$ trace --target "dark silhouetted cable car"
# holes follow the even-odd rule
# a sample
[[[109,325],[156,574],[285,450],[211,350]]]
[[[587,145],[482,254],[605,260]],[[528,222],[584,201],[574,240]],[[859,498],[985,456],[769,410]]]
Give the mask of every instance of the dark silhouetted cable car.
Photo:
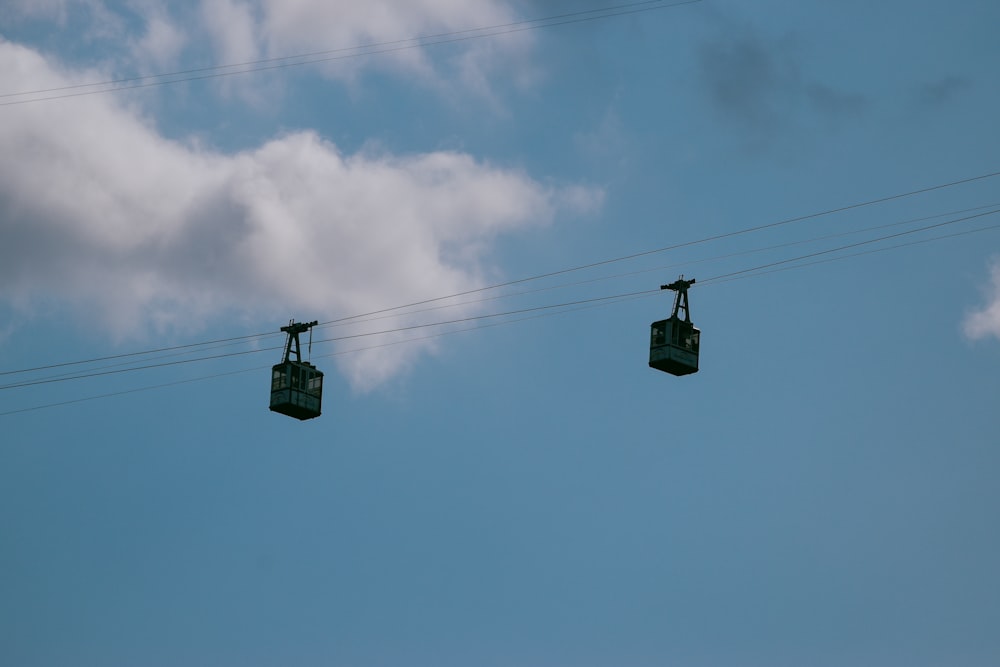
[[[301,420],[306,420],[321,416],[323,373],[310,363],[301,361],[299,334],[310,330],[310,349],[311,347],[311,327],[316,326],[318,321],[307,323],[295,323],[291,321],[288,326],[281,327],[281,331],[288,333],[282,362],[272,367],[272,376],[270,402],[270,410]],[[295,361],[291,359],[294,344]]]
[[[651,328],[649,367],[678,376],[694,373],[698,371],[700,332],[693,324],[690,319],[687,290],[696,280],[684,280],[683,274],[678,280],[668,285],[662,285],[660,289],[668,289],[676,292],[671,318],[652,323]],[[683,320],[680,316],[679,310],[683,310]]]

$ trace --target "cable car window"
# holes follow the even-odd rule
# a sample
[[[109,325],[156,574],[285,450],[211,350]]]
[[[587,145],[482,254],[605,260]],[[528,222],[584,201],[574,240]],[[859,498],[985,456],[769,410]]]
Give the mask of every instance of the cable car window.
[[[664,328],[661,323],[656,323],[652,328],[652,345],[662,345],[665,341]]]

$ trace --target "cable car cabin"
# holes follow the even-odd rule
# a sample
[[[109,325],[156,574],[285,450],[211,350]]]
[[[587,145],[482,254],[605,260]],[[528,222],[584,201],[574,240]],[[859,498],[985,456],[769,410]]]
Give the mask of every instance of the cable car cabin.
[[[672,315],[667,319],[655,322],[651,326],[649,367],[678,376],[696,373],[698,369],[700,338],[700,332],[690,320],[687,290],[696,280],[684,280],[683,275],[676,281],[668,285],[662,285],[660,289],[669,289],[676,292]],[[683,320],[679,315],[683,310]]]
[[[650,367],[678,376],[694,373],[698,371],[700,331],[691,323],[672,316],[672,318],[655,322],[651,326],[651,332],[649,362]]]
[[[273,366],[271,387],[270,410],[301,420],[305,420],[321,416],[323,373],[310,363],[306,362],[287,361]]]
[[[281,363],[272,367],[270,410],[301,420],[306,420],[321,416],[323,373],[307,361],[302,361],[299,340],[299,334],[309,330],[311,347],[311,327],[316,326],[319,322],[299,323],[292,321],[280,330],[287,333],[285,351]],[[292,358],[294,345],[294,358]]]

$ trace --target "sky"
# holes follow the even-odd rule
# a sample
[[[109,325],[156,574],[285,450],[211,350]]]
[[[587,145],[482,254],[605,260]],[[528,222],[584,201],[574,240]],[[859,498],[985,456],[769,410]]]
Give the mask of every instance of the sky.
[[[0,25],[0,663],[21,666],[279,666],[926,666],[985,667],[1000,662],[1000,408],[1000,50],[997,2],[621,2],[550,0],[188,0],[2,0]],[[285,323],[319,320],[303,352],[325,373],[322,417],[302,422],[268,411],[270,365],[280,362]],[[702,332],[699,373],[678,378],[647,367],[650,322],[669,316],[673,295],[658,288],[683,274],[691,279],[690,316]]]

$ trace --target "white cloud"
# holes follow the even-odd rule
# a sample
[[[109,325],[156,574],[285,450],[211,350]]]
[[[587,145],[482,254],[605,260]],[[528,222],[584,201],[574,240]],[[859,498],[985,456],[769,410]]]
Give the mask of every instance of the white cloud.
[[[0,299],[12,304],[44,297],[73,305],[93,323],[115,333],[139,334],[161,327],[182,327],[236,314],[282,322],[290,317],[326,320],[476,288],[490,280],[488,249],[496,235],[549,222],[561,210],[591,210],[600,205],[600,194],[580,187],[547,188],[520,171],[491,165],[454,151],[402,156],[370,152],[346,155],[313,132],[294,132],[237,154],[224,154],[165,139],[145,120],[113,95],[4,107],[0,135]],[[0,41],[0,86],[4,89],[68,85],[93,78],[93,74],[62,74],[31,49]],[[369,356],[346,356],[342,366],[358,389],[372,388],[412,362],[423,346],[386,347]],[[464,306],[463,314],[475,313],[477,306]],[[392,319],[377,328],[392,328]]]
[[[201,7],[201,20],[208,31],[220,63],[233,64],[248,62],[261,58],[257,43],[255,19],[250,4],[239,0],[203,0]]]
[[[153,5],[145,16],[146,26],[145,32],[141,38],[132,42],[132,59],[142,64],[149,73],[161,73],[176,66],[180,55],[187,42],[187,38],[183,29],[174,23],[163,8]]]
[[[104,0],[3,0],[0,4],[0,31],[8,21],[12,26],[24,21],[44,21],[64,30],[71,26],[76,41],[107,40],[121,41],[125,25],[121,16],[108,7]],[[133,0],[137,2],[147,2],[150,0]]]
[[[221,76],[213,81],[224,97],[234,96],[259,108],[281,99],[282,83],[291,72],[311,72],[341,83],[359,84],[362,72],[383,71],[456,100],[471,94],[498,107],[497,82],[503,80],[523,88],[539,81],[539,67],[530,58],[535,35],[524,30],[487,38],[478,28],[511,24],[519,19],[511,0],[239,0],[200,0],[194,3],[167,3],[162,0],[131,0],[127,3],[107,3],[102,0],[15,0],[7,4],[0,0],[0,27],[4,18],[13,25],[26,20],[47,21],[61,33],[56,43],[89,44],[93,57],[108,65],[110,79],[216,66],[222,74],[234,71],[224,66],[276,59],[262,68],[300,63],[294,56],[315,53],[308,67],[283,70],[284,76]],[[453,43],[435,46],[427,44],[444,39]],[[142,32],[133,31],[138,21]]]
[[[208,42],[218,65],[236,65],[241,67],[221,69],[220,73],[246,69],[244,65],[264,59],[258,37],[258,29],[254,9],[249,2],[242,0],[202,0],[199,20],[208,37]],[[238,76],[217,78],[216,84],[220,92],[226,97],[235,96],[257,108],[267,108],[269,100],[280,99],[279,88],[271,78],[270,84],[262,86],[259,78]]]
[[[223,63],[247,61],[252,50],[255,57],[283,57],[306,53],[327,52],[328,61],[317,65],[327,76],[348,81],[354,80],[361,68],[375,68],[399,72],[433,86],[448,88],[454,78],[467,89],[490,96],[489,75],[501,68],[519,78],[518,72],[531,70],[526,55],[533,38],[529,33],[517,32],[500,38],[461,40],[446,77],[434,66],[427,47],[414,48],[413,38],[451,33],[514,22],[516,18],[510,3],[504,0],[353,0],[203,0],[202,18],[216,45],[216,57]],[[382,53],[360,57],[350,57],[371,45],[381,45],[373,49]],[[463,38],[475,34],[471,32],[453,35]]]
[[[33,19],[45,19],[61,23],[65,21],[67,17],[69,0],[6,0],[0,11],[0,18],[11,20],[24,18]]]
[[[991,267],[991,281],[986,291],[987,299],[987,304],[980,309],[968,314],[964,321],[964,331],[969,338],[976,340],[991,336],[1000,339],[1000,260],[995,260]]]

